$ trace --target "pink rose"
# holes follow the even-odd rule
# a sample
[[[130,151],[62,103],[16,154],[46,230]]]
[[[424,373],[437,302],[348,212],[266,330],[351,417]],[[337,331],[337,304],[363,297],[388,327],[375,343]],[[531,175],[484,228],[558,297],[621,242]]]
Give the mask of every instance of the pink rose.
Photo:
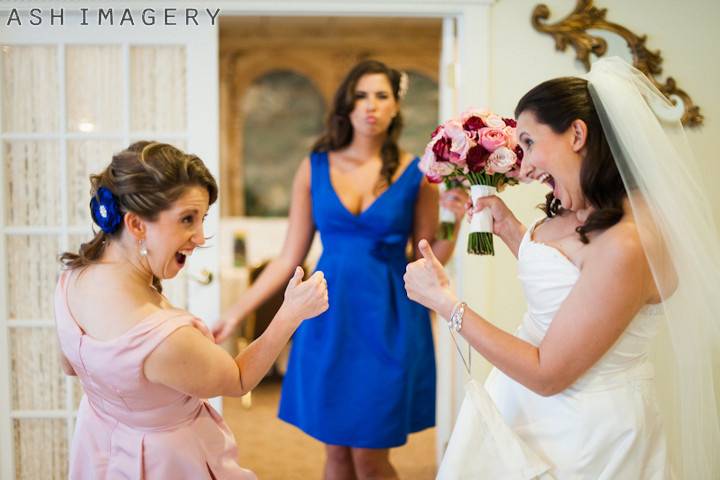
[[[491,174],[498,173],[506,173],[510,171],[517,162],[517,157],[513,151],[508,148],[503,146],[504,147],[500,147],[490,154],[486,168],[487,173]]]
[[[508,125],[501,130],[506,134],[507,140],[507,146],[513,151],[518,146],[516,136],[516,130],[513,126]]]
[[[450,140],[451,144],[449,154],[449,161],[459,166],[463,166],[465,163],[465,158],[469,149],[471,148],[471,141],[460,122],[452,120],[444,124],[445,134]]]
[[[429,144],[426,148],[424,153],[419,163],[418,167],[422,173],[427,173],[432,166],[432,164],[436,162],[435,156],[430,145]]]
[[[443,180],[444,177],[452,174],[454,170],[454,166],[450,163],[446,161],[438,161],[431,144],[426,147],[424,154],[419,163],[419,169],[425,174],[429,181],[434,183],[438,183]]]
[[[507,146],[508,142],[507,134],[500,128],[484,128],[479,131],[478,143],[482,144],[483,147],[490,152],[494,152],[498,148]]]
[[[507,125],[499,115],[492,114],[483,119],[485,123],[488,127],[493,128],[501,129]]]
[[[434,183],[438,183],[446,177],[452,174],[455,170],[452,164],[445,162],[437,162],[431,165],[430,169],[426,175],[430,179],[436,179]]]

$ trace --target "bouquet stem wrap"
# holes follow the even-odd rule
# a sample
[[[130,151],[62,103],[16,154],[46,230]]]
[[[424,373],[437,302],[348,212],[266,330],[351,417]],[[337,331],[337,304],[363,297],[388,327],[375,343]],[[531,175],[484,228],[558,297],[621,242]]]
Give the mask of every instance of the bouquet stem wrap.
[[[470,231],[467,248],[468,253],[479,255],[494,255],[493,230],[493,219],[489,208],[486,208],[481,211],[474,214],[471,222]],[[471,185],[471,196],[473,203],[479,198],[495,195],[497,191],[496,187],[489,185]]]

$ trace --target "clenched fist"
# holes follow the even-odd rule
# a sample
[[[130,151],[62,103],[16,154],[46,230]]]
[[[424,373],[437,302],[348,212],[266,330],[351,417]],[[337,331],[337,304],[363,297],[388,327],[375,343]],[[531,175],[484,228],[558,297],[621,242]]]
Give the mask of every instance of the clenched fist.
[[[298,266],[285,291],[284,301],[281,307],[288,315],[299,323],[306,319],[314,317],[326,311],[329,307],[328,296],[327,283],[322,272],[317,270],[307,281],[302,281],[304,274],[302,267]]]
[[[423,239],[419,243],[419,249],[423,257],[407,266],[404,278],[406,291],[409,298],[432,310],[434,310],[447,318],[449,311],[457,300],[451,288],[450,281],[442,265],[435,256],[427,240]]]

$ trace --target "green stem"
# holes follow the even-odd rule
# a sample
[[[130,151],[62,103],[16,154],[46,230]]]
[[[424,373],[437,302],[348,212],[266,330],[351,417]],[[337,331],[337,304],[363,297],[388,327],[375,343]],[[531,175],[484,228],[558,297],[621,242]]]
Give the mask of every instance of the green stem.
[[[455,223],[451,222],[441,222],[439,227],[440,229],[438,236],[440,240],[454,240]]]
[[[469,234],[467,253],[475,255],[494,255],[494,245],[493,234],[486,232],[474,232]]]

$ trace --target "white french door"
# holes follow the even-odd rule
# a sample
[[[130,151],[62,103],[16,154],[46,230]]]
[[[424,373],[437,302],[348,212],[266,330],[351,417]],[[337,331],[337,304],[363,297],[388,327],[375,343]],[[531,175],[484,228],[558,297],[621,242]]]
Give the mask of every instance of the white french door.
[[[52,302],[60,251],[76,250],[80,243],[91,236],[88,175],[108,165],[112,155],[132,142],[143,139],[167,142],[200,156],[218,180],[218,122],[217,31],[216,27],[125,27],[71,26],[66,14],[65,26],[2,27],[0,34],[0,269],[0,478],[42,479],[67,478],[67,459],[77,406],[82,393],[77,380],[63,376],[58,360]],[[219,276],[217,236],[192,256],[181,278],[163,283],[172,301],[211,323],[219,317],[219,284],[207,278]],[[206,236],[216,235],[219,230],[219,207],[213,206],[206,222]]]

